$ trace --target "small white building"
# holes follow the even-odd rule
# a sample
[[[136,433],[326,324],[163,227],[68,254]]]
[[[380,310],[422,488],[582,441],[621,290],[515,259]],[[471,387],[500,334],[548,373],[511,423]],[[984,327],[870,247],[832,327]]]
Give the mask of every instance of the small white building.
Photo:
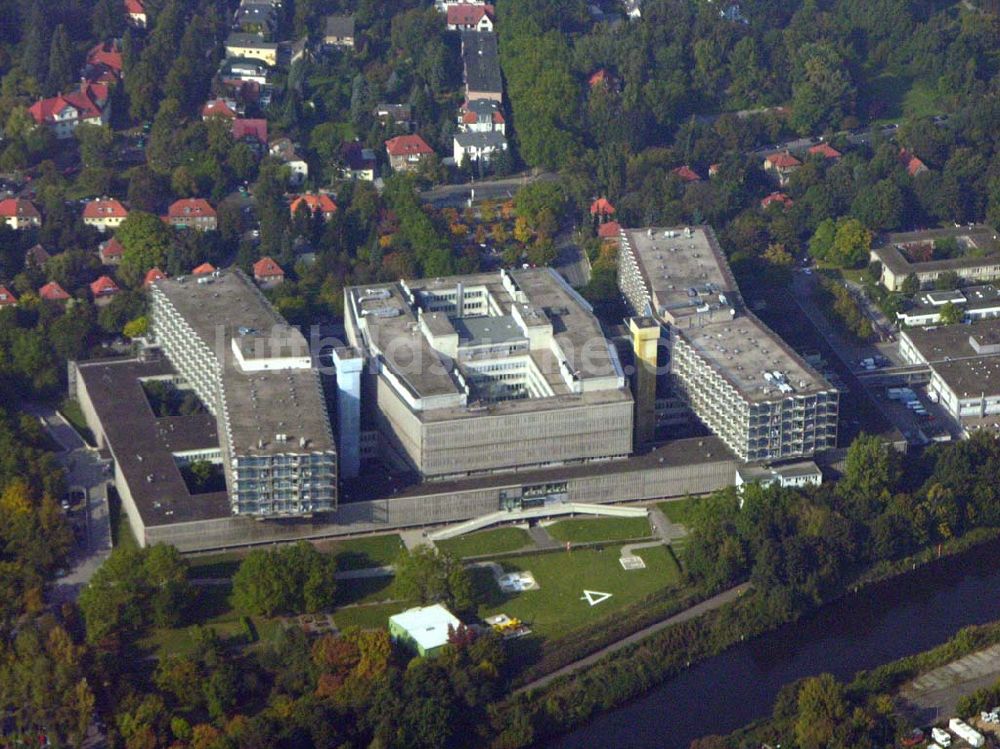
[[[473,161],[489,162],[498,152],[507,150],[507,142],[505,137],[502,133],[495,131],[489,132],[473,132],[457,133],[454,137],[454,145],[453,154],[456,165],[461,166],[467,158]]]
[[[771,466],[756,464],[748,464],[740,465],[737,469],[735,485],[741,492],[744,485],[755,483],[765,488],[772,486],[777,486],[781,488],[800,488],[808,486],[818,486],[822,484],[823,478],[820,468],[812,461],[802,461],[788,464]]]
[[[450,634],[461,626],[461,621],[440,603],[428,606],[412,608],[389,618],[389,632],[394,640],[404,642],[416,651],[421,657],[430,657],[439,654],[448,643]]]
[[[271,142],[269,149],[270,154],[284,163],[290,170],[289,184],[293,186],[300,186],[308,177],[309,172],[307,162],[299,155],[295,146],[289,138],[280,138]]]

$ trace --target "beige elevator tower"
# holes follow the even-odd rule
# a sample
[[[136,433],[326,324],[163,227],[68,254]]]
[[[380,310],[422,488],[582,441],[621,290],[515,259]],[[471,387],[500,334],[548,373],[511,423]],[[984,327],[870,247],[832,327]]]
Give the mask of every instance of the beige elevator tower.
[[[656,422],[655,409],[658,342],[660,337],[660,324],[650,316],[629,318],[629,328],[631,332],[635,366],[635,372],[633,377],[634,407],[634,444],[636,448],[653,440]]]

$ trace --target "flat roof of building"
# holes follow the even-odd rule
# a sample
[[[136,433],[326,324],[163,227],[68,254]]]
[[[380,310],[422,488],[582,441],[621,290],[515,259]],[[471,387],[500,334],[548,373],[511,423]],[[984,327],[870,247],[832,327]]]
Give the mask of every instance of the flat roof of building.
[[[981,395],[994,396],[1000,393],[1000,356],[993,355],[968,358],[957,360],[936,362],[931,365],[934,371],[959,398],[975,397]]]
[[[466,79],[466,88],[471,91],[502,93],[503,89],[496,34],[492,32],[467,31],[462,33],[462,50]]]
[[[460,620],[440,604],[434,604],[429,606],[412,608],[390,617],[391,621],[407,632],[424,652],[448,644],[449,628],[455,631],[461,624]]]
[[[248,277],[238,270],[223,270],[209,275],[158,280],[152,287],[154,293],[161,292],[222,363],[222,386],[227,414],[227,428],[232,455],[272,455],[309,452],[327,452],[336,450],[317,370],[311,368],[276,368],[260,371],[243,371],[232,352],[232,341],[260,365],[265,358],[309,356],[308,344],[303,335],[280,316]]]
[[[906,275],[913,273],[939,272],[972,268],[1000,263],[1000,245],[997,240],[997,235],[991,227],[984,225],[971,226],[889,234],[880,246],[873,248],[873,252],[879,261],[896,275]],[[958,257],[920,262],[913,262],[903,254],[902,248],[910,244],[924,244],[947,238],[954,238],[961,243],[969,254]]]
[[[79,362],[79,370],[118,468],[124,477],[145,526],[158,526],[230,516],[230,505],[226,492],[191,495],[173,457],[173,453],[219,449],[216,418],[207,413],[175,417],[157,417],[150,406],[141,383],[141,378],[164,378],[177,373],[166,359],[147,362],[128,360]]]
[[[920,328],[910,328],[902,331],[900,335],[906,338],[928,363],[942,362],[979,357],[982,353],[974,348],[971,342],[972,337],[989,344],[1000,339],[1000,319],[987,319],[968,324],[945,325]]]
[[[532,349],[529,355],[554,393],[553,397],[512,400],[488,404],[492,413],[530,412],[571,405],[606,403],[628,398],[627,387],[586,390],[582,393],[572,393],[561,376],[562,360],[580,381],[623,376],[617,358],[590,307],[558,274],[547,268],[474,274],[345,288],[348,311],[356,326],[364,331],[366,347],[376,353],[395,379],[415,398],[431,398],[437,396],[459,396],[464,392],[459,370],[452,359],[435,350],[421,328],[420,319],[435,336],[457,333],[463,344],[491,342],[500,344],[527,339],[513,315],[515,310],[528,325],[552,325],[552,337],[565,358],[560,361],[550,349]],[[460,283],[466,295],[483,292],[489,297],[492,315],[456,316],[439,311],[422,311],[422,296],[455,292]],[[430,420],[476,415],[479,411],[449,407],[420,410],[420,418]]]
[[[924,291],[919,293],[904,306],[904,313],[913,316],[940,312],[941,307],[949,302],[967,311],[973,311],[1000,307],[1000,290],[994,284],[984,284],[947,291]]]
[[[779,337],[744,306],[737,283],[710,226],[692,227],[664,227],[624,230],[626,241],[621,248],[634,256],[650,295],[653,314],[671,324],[671,331],[686,341],[750,402],[763,402],[788,396],[833,391],[832,386]],[[782,392],[773,378],[773,372],[780,372],[794,392]]]

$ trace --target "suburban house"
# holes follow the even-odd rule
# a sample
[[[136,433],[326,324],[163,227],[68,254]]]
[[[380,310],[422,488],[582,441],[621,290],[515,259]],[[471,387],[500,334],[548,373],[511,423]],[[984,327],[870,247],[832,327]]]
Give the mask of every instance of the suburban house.
[[[500,132],[492,131],[490,132],[460,132],[455,134],[453,144],[453,154],[456,165],[461,166],[467,158],[473,161],[489,162],[496,153],[507,150],[507,142],[505,136]]]
[[[337,210],[337,206],[327,193],[306,193],[293,198],[290,204],[290,212],[292,216],[295,216],[300,206],[304,205],[313,215],[320,214],[325,221],[329,221]]]
[[[238,118],[233,121],[231,130],[234,141],[247,143],[258,154],[262,153],[268,144],[267,119],[250,119]]]
[[[379,103],[373,111],[373,114],[384,126],[393,125],[404,128],[408,131],[412,131],[415,124],[412,119],[412,108],[410,104],[384,103]]]
[[[85,205],[83,213],[83,223],[94,227],[103,232],[110,228],[116,228],[122,224],[128,215],[128,211],[118,200],[105,197],[90,201]]]
[[[326,17],[325,22],[323,39],[322,43],[325,48],[342,47],[353,49],[355,45],[355,16],[334,14]]]
[[[447,29],[454,31],[469,31],[490,32],[494,31],[494,9],[492,5],[482,4],[459,3],[451,5],[447,8]]]
[[[240,57],[241,58],[229,58],[223,61],[220,67],[219,74],[220,79],[227,85],[251,82],[263,86],[267,84],[270,73],[268,65],[260,60]]]
[[[96,45],[88,51],[81,76],[86,82],[110,85],[118,81],[122,75],[123,61],[121,46],[117,39]]]
[[[45,250],[41,244],[36,244],[27,250],[25,256],[24,265],[25,269],[39,269],[43,268],[45,264],[52,256]]]
[[[609,221],[600,225],[597,233],[599,238],[604,242],[613,241],[617,242],[619,240],[621,232],[621,225],[615,221]]]
[[[506,127],[505,120],[498,102],[491,99],[477,99],[470,101],[464,102],[458,113],[457,124],[460,132],[473,133],[498,132],[502,134],[506,134]]]
[[[124,253],[124,248],[116,237],[112,238],[103,242],[98,245],[98,255],[103,265],[110,266],[115,266],[121,263]]]
[[[165,273],[158,268],[154,267],[147,272],[144,279],[143,286],[148,287],[157,281],[158,281],[167,277]]]
[[[688,165],[682,165],[672,170],[672,174],[673,174],[680,178],[682,182],[689,183],[701,181],[701,176]]]
[[[17,306],[17,297],[4,286],[0,285],[0,308]]]
[[[203,275],[210,275],[216,272],[217,269],[210,262],[205,262],[192,269],[192,275],[196,276]]]
[[[71,138],[77,126],[82,123],[92,124],[100,126],[108,123],[111,112],[108,86],[101,84],[83,82],[76,91],[37,101],[27,110],[37,124],[49,127],[58,139]]]
[[[341,148],[341,157],[343,164],[341,172],[344,178],[367,181],[375,181],[376,159],[375,152],[371,149],[363,147],[360,142],[345,142]]]
[[[38,289],[38,295],[42,300],[62,302],[70,299],[70,295],[55,281],[51,281]]]
[[[641,18],[641,0],[622,0],[623,9],[627,17],[631,19],[637,19]]]
[[[433,149],[417,134],[397,136],[386,141],[385,145],[391,168],[395,171],[413,171],[417,169],[421,162],[434,154]]]
[[[0,201],[0,219],[9,227],[16,230],[41,226],[41,216],[35,205],[29,200],[18,198],[7,198]]]
[[[272,66],[277,64],[278,43],[265,41],[263,34],[232,32],[227,38],[225,44],[226,57],[256,59]]]
[[[599,217],[602,221],[607,217],[615,213],[615,207],[605,197],[601,197],[592,202],[590,209],[590,215]]]
[[[435,0],[435,9],[440,13],[447,14],[449,8],[455,5],[477,5],[481,6],[487,4],[485,0]]]
[[[911,178],[930,170],[923,161],[904,148],[899,151],[899,160]]]
[[[188,198],[175,201],[169,208],[164,220],[168,224],[176,228],[193,229],[201,231],[213,231],[217,229],[217,214],[215,210],[205,199],[197,198]]]
[[[99,306],[103,306],[111,302],[111,297],[117,294],[120,290],[116,283],[107,275],[103,275],[90,284],[90,291],[95,303]]]
[[[298,153],[295,146],[289,138],[279,138],[270,144],[269,153],[290,168],[291,174],[288,183],[293,186],[301,185],[308,177],[308,164]]]
[[[778,182],[780,186],[785,186],[794,172],[802,166],[802,162],[787,151],[770,154],[763,160],[763,167],[764,171],[772,175]]]
[[[240,112],[237,103],[231,99],[226,99],[218,98],[210,100],[202,107],[201,114],[203,120],[207,120],[213,117],[219,117],[227,119],[238,119]]]
[[[144,6],[142,0],[124,0],[124,7],[128,22],[132,26],[143,29],[147,27],[147,18]]]
[[[234,19],[234,28],[246,33],[256,33],[269,34],[273,33],[277,26],[277,16],[275,7],[269,2],[243,2],[237,10]]]
[[[842,157],[842,153],[828,144],[829,143],[821,143],[816,145],[811,146],[806,152],[810,155],[819,155],[828,160],[836,160]]]
[[[760,201],[760,205],[762,209],[766,210],[772,205],[780,205],[786,210],[792,207],[794,201],[785,193],[776,191],[769,194]]]
[[[496,34],[489,32],[462,32],[462,51],[464,74],[466,89],[466,102],[478,99],[491,99],[502,102],[503,89]]]
[[[283,269],[271,257],[264,257],[253,264],[253,277],[258,284],[265,288],[269,288],[277,285],[283,282],[285,277]]]

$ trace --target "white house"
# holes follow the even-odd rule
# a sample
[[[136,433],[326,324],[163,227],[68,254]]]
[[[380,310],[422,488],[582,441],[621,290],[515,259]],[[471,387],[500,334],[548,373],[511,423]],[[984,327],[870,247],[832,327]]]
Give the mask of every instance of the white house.
[[[270,154],[283,162],[292,171],[288,183],[293,186],[300,186],[308,177],[308,164],[297,152],[295,145],[287,138],[279,138],[271,143],[269,149]]]
[[[502,133],[495,131],[490,132],[460,132],[455,135],[453,144],[454,148],[453,154],[456,165],[461,166],[466,158],[477,161],[489,162],[496,153],[507,150],[507,141]]]

